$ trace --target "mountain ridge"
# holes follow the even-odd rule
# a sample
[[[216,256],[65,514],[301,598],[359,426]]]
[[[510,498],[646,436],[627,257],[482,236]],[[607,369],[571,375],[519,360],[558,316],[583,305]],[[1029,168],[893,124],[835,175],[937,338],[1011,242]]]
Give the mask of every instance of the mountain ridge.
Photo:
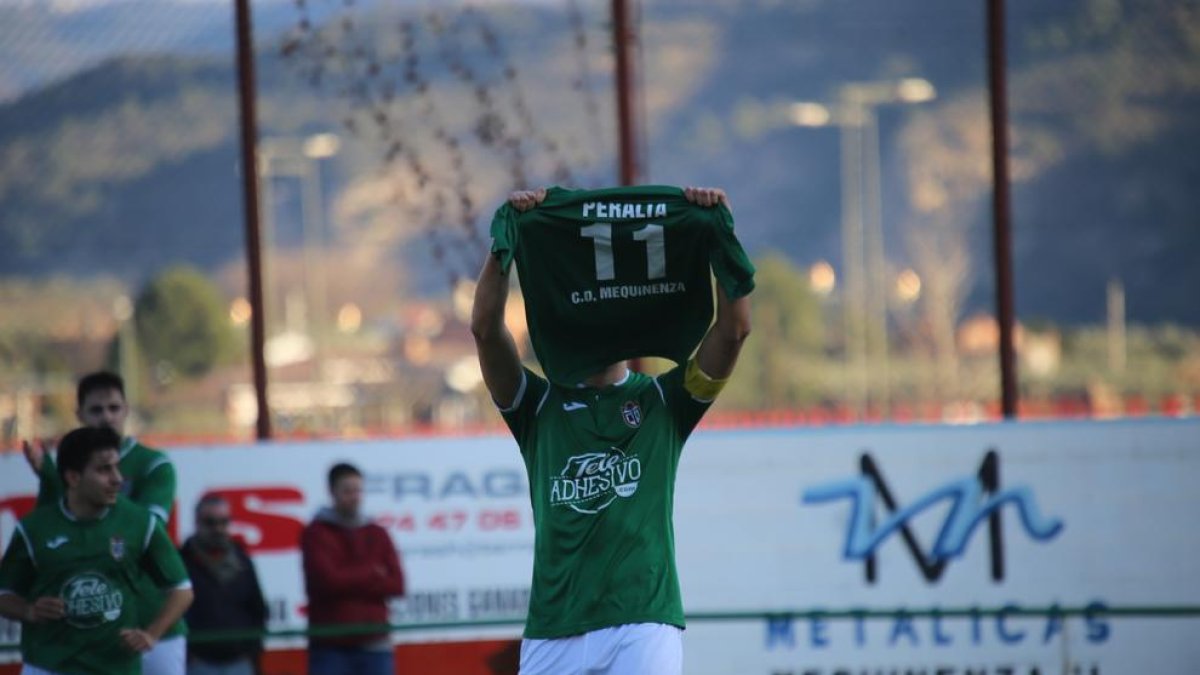
[[[979,37],[961,30],[978,19],[949,0],[932,3],[803,4],[716,3],[701,13],[678,3],[663,3],[645,17],[648,55],[695,66],[688,82],[652,57],[647,64],[650,181],[722,184],[735,194],[740,234],[753,252],[780,249],[798,264],[840,259],[837,147],[837,131],[796,129],[767,114],[786,100],[827,98],[842,80],[926,74],[939,85],[939,100],[923,108],[880,108],[879,115],[889,257],[904,264],[903,227],[920,216],[906,203],[911,188],[902,178],[910,162],[898,145],[915,115],[946,115],[953,100],[981,96],[982,59],[957,65],[945,55],[967,53]],[[212,271],[240,257],[243,238],[237,162],[235,81],[229,56],[177,54],[114,58],[0,106],[0,269],[6,275],[90,274],[123,262],[127,281],[137,284],[168,261],[185,260]],[[1046,139],[1058,144],[1045,157],[1018,144],[1015,160],[1047,161],[1036,179],[1014,183],[1018,310],[1022,313],[1080,323],[1103,318],[1103,286],[1111,276],[1126,281],[1131,319],[1200,324],[1200,309],[1185,289],[1200,287],[1200,274],[1187,258],[1200,250],[1191,186],[1200,178],[1200,128],[1187,118],[1197,101],[1188,70],[1168,93],[1142,96],[1157,116],[1146,124],[1159,124],[1122,147],[1081,150],[1066,143],[1072,131],[1031,99],[1014,102],[1015,140]],[[523,70],[521,81],[540,137],[528,137],[511,106],[512,85],[493,85],[489,92],[501,112],[497,129],[524,142],[532,181],[550,182],[543,142],[612,145],[579,132],[579,89],[572,95],[571,36],[564,18],[542,7],[523,7],[485,15],[510,42],[506,55]],[[370,216],[440,223],[454,218],[454,174],[449,148],[428,125],[443,122],[469,158],[470,196],[478,206],[497,202],[505,192],[505,151],[484,147],[469,83],[441,60],[436,35],[419,35],[424,76],[434,86],[441,115],[425,120],[420,96],[401,86],[396,109],[427,126],[406,128],[440,183],[426,198],[405,178],[411,197],[394,211]],[[338,194],[361,177],[396,165],[383,160],[382,137],[364,109],[347,108],[354,81],[330,82],[314,90],[294,63],[279,56],[277,36],[260,40],[258,77],[265,136],[297,136],[336,129],[348,142],[323,175],[326,194]],[[1015,34],[1027,46],[1013,50],[1013,89],[1072,54],[1087,55],[1092,48],[1035,47],[1048,26],[1069,25],[1076,13],[1041,9],[1028,18],[1017,16]],[[976,265],[966,295],[966,310],[985,309],[992,303],[986,186],[961,210]],[[427,249],[398,238],[394,254],[422,278],[444,278]],[[478,75],[502,70],[464,22],[462,59]],[[610,98],[599,45],[593,44],[593,96],[600,98],[603,135],[611,134]],[[272,205],[280,222],[299,217],[292,188],[280,180]],[[588,181],[615,182],[611,149],[593,155]],[[897,25],[902,36],[872,49],[863,46]],[[404,16],[421,25],[422,17],[392,10],[377,17],[380,26]],[[364,33],[357,45],[387,44],[385,33]],[[475,206],[476,230],[483,231],[490,208]],[[928,46],[922,30],[947,37],[948,42]],[[355,114],[361,129],[356,139],[344,126]],[[829,35],[831,26],[842,26],[854,40]],[[403,74],[399,57],[387,66]]]

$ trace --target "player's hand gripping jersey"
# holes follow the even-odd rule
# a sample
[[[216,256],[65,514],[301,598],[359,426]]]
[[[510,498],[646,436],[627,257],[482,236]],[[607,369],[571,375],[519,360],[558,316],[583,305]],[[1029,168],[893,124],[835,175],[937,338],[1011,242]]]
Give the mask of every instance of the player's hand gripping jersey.
[[[541,206],[521,214],[508,203],[497,210],[491,228],[492,250],[505,270],[516,260],[532,343],[539,361],[551,382],[571,385],[617,361],[644,356],[661,356],[683,364],[707,331],[713,315],[710,269],[730,299],[742,297],[752,291],[754,269],[734,234],[732,216],[725,206],[703,207],[689,203],[680,188],[660,186],[582,191],[551,188]]]

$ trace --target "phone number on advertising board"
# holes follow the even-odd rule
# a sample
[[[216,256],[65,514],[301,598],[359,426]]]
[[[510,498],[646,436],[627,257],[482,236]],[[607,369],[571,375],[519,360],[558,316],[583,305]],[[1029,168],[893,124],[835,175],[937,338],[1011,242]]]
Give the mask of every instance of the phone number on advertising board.
[[[520,509],[502,509],[500,510],[482,510],[475,512],[460,510],[437,511],[420,514],[409,512],[385,513],[375,518],[375,522],[386,529],[404,532],[431,531],[444,531],[451,532],[472,529],[488,531],[520,530],[523,526],[523,519]]]

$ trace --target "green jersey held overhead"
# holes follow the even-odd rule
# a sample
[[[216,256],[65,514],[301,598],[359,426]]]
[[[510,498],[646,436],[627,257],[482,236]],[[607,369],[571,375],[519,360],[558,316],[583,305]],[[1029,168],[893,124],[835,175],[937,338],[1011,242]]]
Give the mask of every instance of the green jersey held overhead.
[[[161,521],[164,527],[168,524],[176,489],[176,473],[166,453],[141,444],[133,437],[125,437],[119,450],[119,469],[123,477],[122,494],[138,505],[147,509]],[[37,502],[39,506],[57,504],[66,494],[54,460],[48,454],[42,464]],[[150,579],[143,578],[137,596],[141,614],[155,615],[162,605],[163,597]],[[187,634],[186,622],[182,618],[170,627],[162,638],[167,638]]]
[[[558,638],[628,623],[660,623],[684,627],[684,616],[675,561],[672,516],[675,478],[683,444],[710,404],[714,391],[692,360],[656,378],[630,371],[620,383],[598,388],[557,386],[527,370],[513,406],[501,411],[520,448],[528,475],[535,523],[535,562],[525,638]]]
[[[542,205],[523,213],[506,204],[497,210],[491,226],[492,250],[505,270],[515,259],[526,305],[526,315],[534,350],[550,381],[571,386],[614,362],[636,357],[661,356],[683,364],[706,333],[713,317],[711,274],[732,300],[752,291],[754,269],[734,234],[732,216],[726,207],[702,207],[688,202],[679,188],[664,185],[583,191],[550,188]]]
[[[159,521],[146,510],[122,497],[95,520],[77,520],[61,503],[38,507],[19,523],[0,566],[0,593],[13,592],[31,602],[42,596],[60,597],[66,605],[66,618],[22,625],[21,652],[26,663],[50,671],[67,674],[138,675],[141,671],[141,655],[126,648],[119,637],[121,629],[144,628],[156,617],[141,615],[137,589],[144,578],[152,579],[156,588],[187,588],[190,584],[183,562]]]

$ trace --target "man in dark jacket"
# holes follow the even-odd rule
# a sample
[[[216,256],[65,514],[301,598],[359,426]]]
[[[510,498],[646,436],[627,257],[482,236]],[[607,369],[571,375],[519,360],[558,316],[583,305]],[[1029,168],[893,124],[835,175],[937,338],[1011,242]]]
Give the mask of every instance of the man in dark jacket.
[[[210,494],[202,497],[195,509],[195,534],[188,538],[180,550],[193,584],[195,600],[185,617],[194,635],[210,630],[262,629],[266,626],[267,610],[256,571],[250,558],[242,546],[230,537],[229,527],[231,516],[230,504],[222,497]],[[189,639],[187,659],[187,675],[253,675],[259,671],[259,658],[264,646],[260,637],[241,640],[193,643]]]
[[[392,645],[387,627],[389,623],[387,598],[404,595],[404,578],[396,550],[387,531],[361,514],[363,483],[361,471],[349,464],[339,463],[330,469],[328,480],[333,506],[320,511],[303,532],[301,544],[308,601],[309,627],[325,627],[343,624],[379,624],[379,632],[324,637],[314,636],[309,639],[309,675],[393,675],[394,669]]]

